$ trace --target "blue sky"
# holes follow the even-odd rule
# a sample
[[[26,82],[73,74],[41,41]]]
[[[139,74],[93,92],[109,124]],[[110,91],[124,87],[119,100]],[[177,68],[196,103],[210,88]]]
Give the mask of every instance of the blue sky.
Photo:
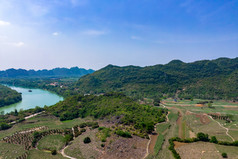
[[[238,56],[238,0],[0,0],[0,71],[9,68],[41,69],[46,68],[79,66],[85,68],[99,69],[109,64],[124,66],[125,65],[133,65],[144,66],[167,63],[174,59],[179,59],[186,62],[190,62],[203,59],[214,59],[220,57],[228,57],[233,58]]]

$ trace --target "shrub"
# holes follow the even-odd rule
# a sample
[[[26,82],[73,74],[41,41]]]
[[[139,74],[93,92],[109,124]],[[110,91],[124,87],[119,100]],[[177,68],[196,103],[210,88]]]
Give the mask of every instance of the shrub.
[[[125,132],[121,130],[117,130],[116,133],[117,135],[127,138],[131,138],[132,137],[130,133],[127,131],[125,131]]]
[[[51,151],[51,153],[52,155],[56,155],[57,153],[57,151],[55,149]]]
[[[82,141],[86,144],[91,142],[91,139],[88,137],[84,138],[84,141]]]
[[[80,130],[81,133],[86,132],[86,128],[85,130],[84,128]]]
[[[99,131],[104,129],[106,127],[98,127],[98,129]]]
[[[205,142],[209,141],[208,134],[205,134],[201,132],[200,131],[197,135],[197,138],[201,141],[205,141]]]
[[[86,123],[82,123],[78,126],[81,128],[83,128],[87,126],[87,124]]]
[[[73,139],[73,134],[69,134],[65,135],[65,136],[64,140],[67,145],[70,141],[74,140]]]
[[[211,143],[218,143],[218,141],[216,137],[214,136],[212,136],[210,140]]]
[[[99,125],[93,125],[92,128],[94,129],[99,127]]]
[[[228,158],[227,153],[222,153],[222,157],[225,158],[227,158],[227,156]]]
[[[36,132],[33,133],[33,136],[36,140],[36,138],[40,137],[40,133],[36,131]]]
[[[101,144],[101,147],[105,147],[105,144]]]
[[[0,123],[0,130],[5,130],[11,128],[11,126],[4,122],[2,123]]]

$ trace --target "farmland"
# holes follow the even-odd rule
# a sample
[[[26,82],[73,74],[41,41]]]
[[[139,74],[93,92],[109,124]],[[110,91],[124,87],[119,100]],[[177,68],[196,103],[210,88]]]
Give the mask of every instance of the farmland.
[[[170,121],[172,127],[168,128],[168,132],[174,132],[173,137],[179,137],[183,139],[196,137],[196,134],[200,132],[206,133],[210,136],[215,136],[219,141],[223,141],[232,142],[238,140],[237,135],[238,137],[238,110],[238,103],[229,102],[221,101],[213,101],[212,107],[208,107],[206,104],[201,107],[197,106],[197,103],[201,102],[206,100],[194,99],[193,101],[189,100],[179,100],[175,101],[172,99],[163,100],[161,105],[169,109],[170,114],[169,115],[170,119],[176,118],[173,116],[177,115],[178,119],[175,126],[172,125],[172,121]],[[232,147],[221,145],[209,144],[201,142],[196,143],[186,144],[175,148],[178,152],[182,158],[189,158],[193,152],[194,158],[221,158],[221,151],[223,150],[232,158],[237,158],[238,153],[235,151],[238,147]],[[211,117],[212,113],[218,116],[231,116],[231,123],[221,119],[215,119]],[[165,152],[167,157],[171,153],[165,151],[168,147],[165,140],[163,147],[160,153],[163,157]],[[208,153],[213,151],[218,153]],[[178,112],[176,113],[171,114],[171,112]],[[192,152],[187,150],[193,150]],[[202,146],[205,144],[207,146]],[[156,158],[160,158],[159,156]]]
[[[166,158],[173,159],[173,156],[171,152],[168,148],[169,144],[168,140],[173,137],[179,137],[183,139],[194,138],[198,132],[202,132],[211,136],[215,136],[220,141],[234,142],[232,140],[238,140],[238,116],[234,110],[238,110],[238,104],[221,101],[213,101],[212,107],[209,108],[208,106],[198,107],[197,103],[204,100],[194,99],[193,101],[187,100],[179,100],[176,102],[171,99],[166,99],[161,102],[160,107],[164,107],[168,109],[167,120],[161,123],[157,123],[155,131],[150,135],[150,139],[142,138],[138,136],[132,135],[132,138],[126,138],[118,136],[116,132],[118,129],[131,132],[136,133],[133,127],[124,125],[116,125],[108,121],[108,117],[103,120],[94,119],[93,117],[80,118],[76,118],[72,120],[60,121],[59,118],[52,115],[46,112],[14,125],[9,130],[0,131],[0,138],[3,139],[5,137],[13,135],[17,132],[23,133],[32,130],[41,132],[44,131],[63,130],[67,129],[71,131],[74,126],[74,134],[77,131],[81,132],[79,136],[76,136],[65,148],[65,142],[64,135],[56,133],[41,138],[38,142],[35,149],[25,150],[23,145],[0,142],[1,146],[1,157],[9,158],[26,155],[26,153],[28,158],[38,158],[39,154],[41,154],[41,158],[66,158],[61,154],[63,150],[65,155],[76,158],[98,158],[98,156],[105,158],[131,158],[129,157],[152,159],[161,159]],[[221,158],[221,153],[224,151],[231,158],[237,158],[237,147],[221,145],[217,145],[212,143],[194,142],[196,143],[180,144],[175,146],[176,150],[182,158],[189,158],[191,152],[187,150],[193,149],[194,158]],[[230,115],[232,121],[228,122],[219,118],[210,117],[213,113],[221,116]],[[82,123],[87,123],[90,122],[98,122],[100,127],[96,128],[89,127]],[[87,144],[83,143],[83,140],[87,137],[91,138],[91,142]],[[29,133],[29,140],[32,140],[34,134]],[[56,150],[57,154],[52,156],[52,150]],[[14,150],[14,154],[11,153],[5,149]],[[83,124],[83,128],[79,127]]]

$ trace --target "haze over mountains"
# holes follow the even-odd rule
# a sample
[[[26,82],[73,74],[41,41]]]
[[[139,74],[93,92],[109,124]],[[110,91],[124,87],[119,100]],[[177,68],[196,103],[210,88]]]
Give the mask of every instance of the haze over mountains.
[[[89,74],[94,72],[94,70],[90,69],[86,69],[75,67],[73,67],[69,69],[67,68],[57,68],[50,70],[42,69],[44,70],[40,70],[34,71],[36,70],[28,70],[30,71],[23,69],[9,69],[5,71],[0,71],[0,77],[20,78],[23,77],[80,77],[84,75]]]

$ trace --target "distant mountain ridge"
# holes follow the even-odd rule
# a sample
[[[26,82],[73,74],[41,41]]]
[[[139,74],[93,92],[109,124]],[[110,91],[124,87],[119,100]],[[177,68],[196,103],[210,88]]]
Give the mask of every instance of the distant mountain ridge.
[[[16,69],[11,68],[4,71],[0,71],[0,77],[14,78],[29,77],[80,77],[84,75],[89,74],[94,72],[94,70],[90,69],[86,69],[75,67],[73,67],[69,69],[67,68],[56,68],[49,70],[46,69],[40,70],[35,71],[35,70]]]
[[[189,63],[185,63],[179,60],[174,60],[164,65],[157,65],[144,67],[130,66],[121,67],[117,66],[109,65],[89,75],[80,78],[77,84],[78,89],[83,93],[101,93],[115,91],[123,92],[130,96],[133,96],[138,98],[149,97],[160,97],[164,96],[186,98],[220,99],[229,99],[238,100],[238,58],[231,59],[229,58],[221,58],[214,60],[205,60]]]

